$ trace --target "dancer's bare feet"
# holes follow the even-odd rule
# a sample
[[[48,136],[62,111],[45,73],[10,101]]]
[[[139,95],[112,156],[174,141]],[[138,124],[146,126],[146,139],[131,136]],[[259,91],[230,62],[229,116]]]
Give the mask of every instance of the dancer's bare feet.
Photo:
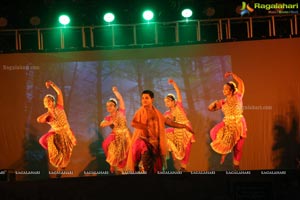
[[[65,170],[65,167],[63,168],[58,167],[57,170],[56,178],[61,178],[62,176],[62,172],[60,172]]]
[[[236,171],[240,170],[240,169],[239,165],[233,165],[234,170]]]
[[[223,154],[221,157],[220,164],[222,165],[224,163],[226,156],[226,154]]]

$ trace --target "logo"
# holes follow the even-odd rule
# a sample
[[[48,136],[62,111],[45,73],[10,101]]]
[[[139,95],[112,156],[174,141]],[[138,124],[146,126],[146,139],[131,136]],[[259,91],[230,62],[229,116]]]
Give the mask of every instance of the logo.
[[[242,6],[240,10],[240,15],[243,16],[247,14],[251,14],[250,13],[254,12],[254,10],[251,6],[250,8],[250,5],[243,1],[242,4]]]
[[[266,4],[262,3],[258,3],[256,2],[250,5],[244,1],[243,1],[241,6],[240,6],[236,8],[236,12],[242,16],[247,15],[248,15],[256,10],[266,11],[269,14],[298,14],[299,12],[299,4],[297,3],[292,4],[290,3],[268,3]]]
[[[292,4],[280,3],[266,4],[258,3],[254,3],[254,9],[260,9],[265,10],[270,14],[298,14],[298,10],[299,8],[298,3]]]

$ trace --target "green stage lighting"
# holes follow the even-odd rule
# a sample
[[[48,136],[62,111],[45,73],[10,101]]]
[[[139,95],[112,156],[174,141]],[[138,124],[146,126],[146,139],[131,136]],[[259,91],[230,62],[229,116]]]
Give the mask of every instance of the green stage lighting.
[[[70,17],[66,15],[62,15],[60,16],[59,17],[59,23],[61,23],[63,25],[68,25],[70,22]]]
[[[111,23],[110,22],[114,21],[115,17],[113,13],[106,13],[103,18],[105,22]]]
[[[186,9],[182,10],[182,13],[181,13],[184,18],[188,18],[192,16],[192,14],[193,14],[191,9]]]
[[[154,14],[151,10],[147,10],[143,12],[143,16],[144,20],[149,21],[153,19],[154,15]]]

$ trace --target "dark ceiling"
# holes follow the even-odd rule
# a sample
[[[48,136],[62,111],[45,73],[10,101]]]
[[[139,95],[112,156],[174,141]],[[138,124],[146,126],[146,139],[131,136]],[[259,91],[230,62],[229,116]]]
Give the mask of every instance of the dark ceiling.
[[[90,25],[101,25],[103,22],[102,18],[104,13],[109,10],[115,13],[116,15],[117,22],[121,24],[132,23],[137,23],[141,22],[141,11],[148,6],[154,10],[155,14],[155,21],[164,22],[181,20],[181,9],[187,6],[191,7],[193,10],[193,19],[217,18],[238,17],[239,15],[235,11],[236,7],[241,4],[242,0],[21,0],[1,0],[0,13],[0,18],[8,20],[5,28],[29,28],[33,26],[30,23],[30,18],[37,15],[40,19],[40,23],[39,27],[51,27],[57,25],[57,18],[61,13],[65,13],[71,15],[71,25],[75,26]],[[259,2],[279,2],[272,0],[262,0]],[[208,12],[209,7],[214,7],[214,12]],[[246,2],[253,3],[253,0],[247,0]],[[291,2],[295,0],[290,0],[286,2]]]

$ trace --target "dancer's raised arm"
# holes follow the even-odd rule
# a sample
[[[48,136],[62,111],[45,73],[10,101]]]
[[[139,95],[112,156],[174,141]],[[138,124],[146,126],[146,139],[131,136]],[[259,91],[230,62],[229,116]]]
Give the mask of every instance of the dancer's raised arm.
[[[168,82],[169,84],[173,85],[174,88],[176,92],[177,98],[177,102],[181,102],[180,103],[182,102],[182,97],[181,92],[177,84],[173,79],[169,79]]]
[[[119,108],[123,110],[125,110],[125,104],[122,96],[118,90],[118,89],[115,85],[114,87],[113,85],[112,90],[117,99],[119,103]]]
[[[57,105],[64,106],[63,95],[61,89],[53,82],[49,80],[45,82],[45,84],[48,89],[51,87],[52,87],[57,94]]]
[[[232,77],[238,84],[238,86],[237,87],[239,92],[243,95],[244,95],[245,88],[244,83],[244,82],[239,76],[232,72],[226,72],[225,74],[225,78],[230,77],[228,76],[232,76]]]

